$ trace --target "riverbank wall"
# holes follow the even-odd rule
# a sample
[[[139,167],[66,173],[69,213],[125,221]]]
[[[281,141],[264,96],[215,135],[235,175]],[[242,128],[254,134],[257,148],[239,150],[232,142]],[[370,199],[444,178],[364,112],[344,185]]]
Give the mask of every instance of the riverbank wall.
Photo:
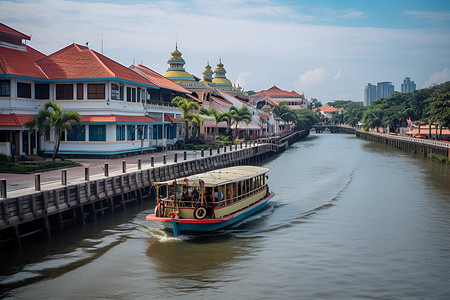
[[[388,145],[395,148],[400,149],[406,152],[414,154],[420,154],[426,156],[433,153],[441,155],[446,157],[450,157],[450,143],[447,143],[439,141],[415,138],[403,136],[380,133],[371,132],[367,132],[360,130],[355,131],[357,137],[363,138],[372,141]]]
[[[88,221],[95,221],[103,215],[125,210],[128,204],[139,203],[154,199],[153,182],[164,181],[191,175],[216,169],[239,165],[256,164],[285,151],[291,144],[309,135],[309,131],[300,131],[281,138],[263,139],[256,143],[227,146],[218,150],[209,150],[209,156],[205,157],[205,151],[201,151],[201,157],[188,161],[176,162],[162,166],[146,168],[133,172],[126,173],[59,187],[0,200],[0,246],[15,244],[17,248],[22,248],[22,239],[32,235],[44,235],[50,239],[53,230],[62,230],[68,225],[83,225]]]

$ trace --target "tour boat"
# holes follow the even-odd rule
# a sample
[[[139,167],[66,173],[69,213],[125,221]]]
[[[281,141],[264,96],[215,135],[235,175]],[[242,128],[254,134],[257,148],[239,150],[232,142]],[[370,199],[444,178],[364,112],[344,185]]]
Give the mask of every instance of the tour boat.
[[[160,221],[166,229],[173,230],[174,236],[187,232],[205,232],[217,230],[233,224],[262,209],[274,195],[269,189],[267,182],[267,173],[270,169],[254,166],[235,166],[211,171],[183,178],[162,182],[155,182],[157,203],[154,214],[147,215],[146,219],[152,221]]]

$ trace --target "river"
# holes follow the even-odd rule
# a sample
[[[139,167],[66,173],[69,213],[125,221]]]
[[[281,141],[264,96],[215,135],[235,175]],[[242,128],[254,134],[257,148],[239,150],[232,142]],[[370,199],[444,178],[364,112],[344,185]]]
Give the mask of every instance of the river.
[[[19,299],[214,299],[450,299],[450,167],[418,156],[413,156],[387,146],[359,139],[352,134],[312,134],[307,138],[294,144],[282,154],[262,165],[269,168],[269,182],[275,196],[264,210],[227,230],[202,235],[173,237],[161,229],[161,224],[147,222],[144,217],[153,210],[154,203],[134,207],[119,215],[103,217],[96,223],[55,234],[52,239],[35,243],[24,250],[2,254],[0,269],[0,297]]]

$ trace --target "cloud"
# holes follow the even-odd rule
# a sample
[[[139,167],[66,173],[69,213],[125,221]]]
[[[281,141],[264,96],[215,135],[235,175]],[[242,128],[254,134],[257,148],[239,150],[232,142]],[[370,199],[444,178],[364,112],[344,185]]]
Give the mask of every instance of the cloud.
[[[249,77],[250,79],[251,73],[250,71],[246,71],[239,74],[235,83],[240,85],[241,87],[245,87],[248,82]]]
[[[408,16],[412,16],[413,18],[418,19],[429,21],[438,22],[443,22],[450,21],[450,11],[433,12],[421,11],[406,11],[402,14]]]
[[[450,80],[450,77],[449,70],[446,66],[441,72],[437,72],[431,75],[427,81],[426,81],[422,87],[423,88],[425,88],[431,86],[435,84],[439,84]]]
[[[322,67],[318,67],[313,70],[308,70],[299,76],[299,78],[295,83],[294,81],[294,86],[306,87],[315,85],[323,82],[328,79],[334,79],[334,80],[338,79],[341,75],[341,71],[339,71],[333,76],[331,72],[327,70]]]
[[[322,99],[332,99],[337,95],[350,92],[358,99],[363,97],[363,90],[367,82],[402,80],[406,73],[419,85],[427,80],[426,76],[450,64],[450,31],[421,28],[409,29],[324,25],[346,21],[346,24],[359,24],[358,20],[367,17],[366,13],[353,9],[336,9],[312,5],[306,6],[294,1],[260,0],[243,1],[237,0],[210,1],[192,0],[188,1],[174,0],[132,1],[131,5],[124,1],[72,1],[66,0],[0,1],[0,18],[1,22],[33,37],[28,45],[46,54],[51,54],[74,42],[83,44],[89,41],[89,46],[94,50],[101,52],[103,40],[104,54],[127,67],[135,60],[161,73],[167,69],[167,60],[177,41],[186,63],[186,70],[200,77],[206,61],[215,62],[221,57],[227,71],[227,78],[238,83],[247,90],[263,90],[275,84],[284,89],[303,91],[311,97]],[[411,16],[420,14],[408,12]]]

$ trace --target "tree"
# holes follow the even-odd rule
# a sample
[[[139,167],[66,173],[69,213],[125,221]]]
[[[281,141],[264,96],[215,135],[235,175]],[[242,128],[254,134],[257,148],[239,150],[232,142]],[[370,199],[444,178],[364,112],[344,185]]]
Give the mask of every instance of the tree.
[[[450,82],[446,82],[436,88],[436,89],[426,101],[427,105],[425,112],[426,116],[428,117],[429,123],[434,123],[440,127],[440,132],[439,136],[441,136],[442,131],[442,127],[450,127]]]
[[[176,104],[180,109],[182,111],[181,120],[182,118],[185,122],[185,126],[186,130],[185,135],[185,142],[189,135],[189,124],[191,124],[195,122],[200,125],[201,119],[199,115],[200,114],[196,114],[191,111],[198,110],[199,108],[199,103],[194,101],[189,101],[182,97],[178,96],[172,99],[172,103]]]
[[[285,102],[280,102],[279,106],[275,107],[273,111],[273,113],[274,113],[283,120],[289,123],[294,123],[297,121],[297,117],[295,113],[291,110],[289,108]]]
[[[240,122],[245,122],[247,125],[252,119],[252,115],[247,106],[245,105],[244,105],[239,109],[234,106],[231,106],[229,111],[232,122],[236,124],[236,132],[234,138],[233,136],[233,141],[236,139],[238,131],[238,126]]]
[[[364,114],[362,121],[364,130],[366,130],[366,131],[370,128],[376,128],[378,133],[378,126],[379,128],[382,124],[382,120],[383,112],[381,109],[368,109]]]
[[[299,129],[310,129],[312,125],[316,124],[317,123],[319,119],[319,115],[311,110],[301,109],[303,110],[296,110],[295,112],[297,120],[296,123],[296,127]]]
[[[323,106],[322,103],[315,98],[312,98],[311,101],[309,109],[319,108],[319,107]]]
[[[36,115],[35,115],[33,120],[25,124],[25,126],[31,128],[38,127],[38,129],[42,129],[49,128],[55,130],[55,141],[54,148],[52,156],[52,160],[55,161],[57,155],[59,150],[61,140],[61,136],[66,130],[68,133],[72,132],[72,127],[71,122],[75,121],[78,126],[81,126],[81,116],[77,112],[73,111],[63,111],[61,106],[59,106],[56,102],[48,101],[44,105],[42,110]]]
[[[229,126],[230,120],[231,122],[230,114],[226,113],[227,112],[222,113],[218,111],[218,110],[214,108],[210,108],[209,110],[202,107],[200,110],[200,113],[205,114],[203,115],[213,116],[215,120],[215,125],[213,137],[213,141],[215,141],[217,137],[218,129],[218,123],[225,121]]]

